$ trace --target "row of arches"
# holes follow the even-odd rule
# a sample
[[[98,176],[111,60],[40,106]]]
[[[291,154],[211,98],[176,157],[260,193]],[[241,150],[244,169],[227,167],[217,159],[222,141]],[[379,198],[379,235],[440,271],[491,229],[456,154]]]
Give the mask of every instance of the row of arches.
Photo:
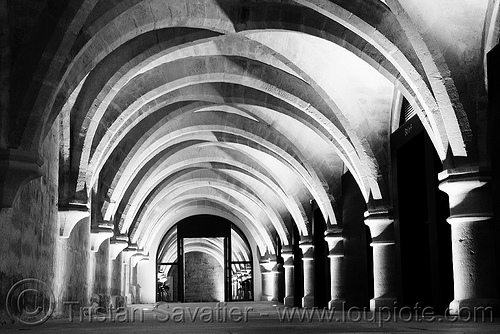
[[[125,1],[73,0],[58,8],[49,0],[38,12],[39,16],[24,23],[30,31],[19,44],[11,43],[13,62],[2,70],[9,82],[8,111],[2,114],[2,161],[7,161],[1,184],[14,196],[2,191],[2,207],[10,207],[19,188],[39,173],[47,140],[57,132],[58,169],[57,192],[58,224],[61,236],[68,237],[79,221],[90,217],[90,248],[95,253],[109,238],[113,255],[133,245],[147,254],[154,254],[163,235],[181,219],[199,214],[212,214],[229,219],[248,237],[254,256],[254,266],[269,253],[276,259],[282,248],[304,246],[301,254],[296,248],[294,256],[303,256],[304,298],[309,295],[312,255],[311,239],[333,258],[342,257],[340,234],[347,228],[342,178],[352,177],[364,204],[355,206],[367,214],[355,220],[371,227],[374,270],[397,265],[398,205],[412,194],[400,190],[393,136],[412,137],[413,125],[427,134],[426,145],[438,156],[431,159],[445,168],[438,181],[450,195],[451,222],[467,217],[490,217],[491,209],[459,204],[468,198],[447,183],[471,177],[483,179],[483,170],[491,167],[491,146],[488,137],[484,56],[496,35],[498,2],[448,4],[453,16],[438,19],[434,14],[443,4],[366,0],[353,1],[299,0],[290,2],[196,1],[129,0]],[[392,281],[385,279],[390,271],[374,277],[374,299],[396,299]],[[408,123],[400,120],[403,101],[412,107],[417,116]],[[18,22],[5,26],[5,36],[17,41]],[[331,263],[332,277],[343,269],[337,260]],[[450,30],[445,26],[455,27],[463,19],[469,24]],[[9,21],[16,22],[14,4]],[[332,301],[342,297],[332,289]],[[366,235],[358,225],[355,233]],[[327,240],[320,234],[335,235]]]

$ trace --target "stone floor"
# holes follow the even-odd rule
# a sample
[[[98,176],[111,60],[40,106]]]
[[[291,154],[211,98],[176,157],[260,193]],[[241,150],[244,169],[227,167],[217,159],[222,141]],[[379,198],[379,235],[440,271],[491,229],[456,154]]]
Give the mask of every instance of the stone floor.
[[[387,313],[375,314],[354,309],[332,312],[320,310],[287,309],[281,305],[263,302],[215,304],[217,303],[153,304],[133,305],[125,311],[102,313],[90,316],[84,314],[81,319],[79,310],[75,312],[73,319],[65,319],[49,320],[36,326],[29,326],[17,324],[0,325],[0,333],[17,333],[24,331],[35,333],[121,333],[201,333],[205,334],[218,333],[271,333],[275,334],[310,333],[397,333],[416,332],[439,333],[500,333],[500,318],[475,319],[465,316],[461,318],[438,316],[415,317],[408,312],[400,315]]]

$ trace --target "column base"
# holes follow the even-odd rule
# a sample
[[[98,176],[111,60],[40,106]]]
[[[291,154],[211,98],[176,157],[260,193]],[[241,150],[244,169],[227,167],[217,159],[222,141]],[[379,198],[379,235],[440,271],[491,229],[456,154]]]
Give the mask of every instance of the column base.
[[[332,310],[344,311],[345,307],[345,300],[341,299],[337,299],[333,300],[330,300],[328,303],[328,307],[331,311]]]
[[[277,298],[275,298],[271,295],[262,294],[261,299],[261,301],[266,301],[270,302],[273,301],[277,301]]]
[[[284,306],[290,307],[294,307],[294,296],[288,296],[284,298]]]
[[[493,315],[493,314],[498,315],[500,304],[499,299],[485,299],[472,299],[454,300],[450,303],[449,307],[449,311],[450,315],[458,315],[468,317],[472,317],[476,318],[476,316],[480,317],[484,316],[486,318]]]
[[[397,299],[395,298],[375,298],[370,300],[370,310],[373,312],[378,311],[382,308],[386,309],[385,310],[389,309],[393,309],[396,307]]]
[[[305,308],[311,308],[315,306],[315,302],[314,297],[313,295],[307,295],[309,296],[304,296],[302,299],[302,307]]]

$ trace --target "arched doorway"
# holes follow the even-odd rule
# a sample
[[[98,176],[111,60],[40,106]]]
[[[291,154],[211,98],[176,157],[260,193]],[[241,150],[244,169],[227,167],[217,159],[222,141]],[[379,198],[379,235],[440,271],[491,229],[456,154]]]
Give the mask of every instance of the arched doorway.
[[[248,241],[243,233],[233,224],[229,220],[213,215],[195,215],[182,220],[167,232],[160,243],[157,254],[157,283],[156,300],[173,302],[224,301],[253,300],[253,276],[252,253]]]

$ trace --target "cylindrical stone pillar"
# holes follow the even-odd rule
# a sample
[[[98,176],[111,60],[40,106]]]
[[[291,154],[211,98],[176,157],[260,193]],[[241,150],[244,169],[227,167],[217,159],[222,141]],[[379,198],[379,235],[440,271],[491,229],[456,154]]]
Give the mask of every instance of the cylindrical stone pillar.
[[[328,304],[329,309],[341,309],[345,302],[344,295],[345,291],[344,276],[344,254],[342,230],[340,228],[335,230],[330,230],[325,232],[325,241],[327,242],[329,250],[330,266],[331,298]]]
[[[303,239],[299,245],[302,251],[303,268],[304,280],[303,279],[304,287],[304,295],[302,299],[302,307],[307,308],[311,308],[315,306],[315,302],[314,291],[315,293],[314,284],[315,271],[314,262],[314,245],[310,239]]]
[[[126,301],[126,305],[132,304],[133,303],[131,291],[131,282],[130,278],[131,278],[130,262],[125,264],[124,265],[124,270],[125,286],[126,292],[125,290]]]
[[[376,311],[383,307],[394,308],[397,300],[397,290],[394,231],[394,219],[385,211],[381,212],[369,212],[365,213],[365,224],[369,227],[372,239],[373,255],[374,294],[374,298],[370,300],[370,310]]]
[[[294,307],[294,266],[293,251],[290,246],[283,246],[282,255],[284,262],[283,266],[285,270],[285,292],[284,305],[290,307]]]
[[[279,271],[277,270],[277,266],[276,261],[265,261],[260,263],[261,267],[262,283],[262,300],[267,301],[278,301],[278,291],[279,275]]]
[[[491,177],[482,173],[477,169],[454,171],[447,170],[439,174],[440,183],[439,188],[449,195],[450,215],[447,221],[451,226],[452,252],[454,287],[454,299],[450,304],[450,314],[458,314],[462,311],[472,315],[478,308],[486,308],[497,309],[499,304],[497,293],[495,267],[495,256],[492,191],[491,184]]]

